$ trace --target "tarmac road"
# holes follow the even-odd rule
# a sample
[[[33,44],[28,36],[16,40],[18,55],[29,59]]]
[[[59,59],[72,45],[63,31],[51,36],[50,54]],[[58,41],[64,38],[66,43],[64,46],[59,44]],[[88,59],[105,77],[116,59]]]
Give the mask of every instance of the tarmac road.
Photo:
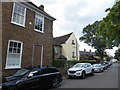
[[[61,86],[59,88],[53,89],[55,90],[61,88],[118,88],[118,80],[119,82],[118,77],[118,64],[116,63],[114,64],[109,68],[101,73],[95,73],[95,75],[93,76],[89,76],[84,79],[69,79],[65,76],[64,75],[64,79]],[[120,70],[119,71],[120,73]]]

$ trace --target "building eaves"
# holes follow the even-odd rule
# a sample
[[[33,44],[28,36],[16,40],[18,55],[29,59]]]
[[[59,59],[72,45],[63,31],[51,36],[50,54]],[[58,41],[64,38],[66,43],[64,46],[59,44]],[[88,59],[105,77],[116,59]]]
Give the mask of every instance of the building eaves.
[[[20,2],[30,7],[30,9],[35,10],[37,12],[38,12],[42,14],[47,18],[53,21],[56,20],[56,19],[44,11],[42,10],[37,6],[33,3],[31,2]]]
[[[73,32],[71,33],[70,33],[66,35],[58,37],[55,37],[54,40],[55,43],[53,44],[62,44],[66,42],[69,38]]]

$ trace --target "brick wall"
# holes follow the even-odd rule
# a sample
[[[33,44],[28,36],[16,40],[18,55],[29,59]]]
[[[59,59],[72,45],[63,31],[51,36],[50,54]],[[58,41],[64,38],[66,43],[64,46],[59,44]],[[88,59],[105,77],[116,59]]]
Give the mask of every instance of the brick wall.
[[[27,8],[26,14],[26,18],[25,27],[22,27],[11,23],[12,12],[13,4],[12,2],[5,2],[7,3],[2,3],[2,10],[3,14],[2,21],[2,32],[3,30],[2,35],[3,35],[2,38],[3,38],[2,41],[2,64],[3,75],[7,75],[6,76],[11,74],[15,72],[17,70],[6,70],[4,69],[5,67],[7,53],[8,41],[11,40],[15,40],[22,41],[23,43],[22,64],[22,68],[29,67],[31,65],[32,57],[33,48],[33,44],[39,44],[43,46],[43,65],[51,65],[52,61],[51,62],[52,58],[52,48],[53,38],[53,34],[52,29],[53,31],[52,25],[53,27],[53,21],[50,20],[46,18],[44,18],[44,33],[42,33],[34,31],[35,14],[35,12],[30,10],[30,9]],[[38,64],[36,60],[35,62],[35,66],[39,65],[39,62]],[[32,24],[29,24],[29,22],[32,22]]]

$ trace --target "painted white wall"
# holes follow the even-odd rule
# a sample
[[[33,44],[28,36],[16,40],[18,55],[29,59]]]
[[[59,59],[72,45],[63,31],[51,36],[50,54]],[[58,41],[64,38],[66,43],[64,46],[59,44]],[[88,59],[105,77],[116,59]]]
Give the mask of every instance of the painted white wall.
[[[62,44],[62,55],[64,55],[67,59],[68,60],[79,60],[79,45],[77,40],[74,34],[75,33],[72,33],[68,40],[67,39],[66,43]],[[71,57],[74,55],[72,55],[73,51],[75,54],[75,58]],[[73,46],[72,41],[73,39],[75,43]]]

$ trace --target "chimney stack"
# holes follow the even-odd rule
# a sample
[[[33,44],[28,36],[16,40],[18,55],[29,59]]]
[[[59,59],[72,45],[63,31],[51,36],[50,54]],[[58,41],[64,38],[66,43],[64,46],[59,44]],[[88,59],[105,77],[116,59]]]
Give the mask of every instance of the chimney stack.
[[[86,52],[86,49],[84,49],[84,52]]]
[[[41,5],[38,7],[43,11],[44,11],[44,7],[45,6]]]
[[[92,50],[88,51],[91,52],[91,51]]]

